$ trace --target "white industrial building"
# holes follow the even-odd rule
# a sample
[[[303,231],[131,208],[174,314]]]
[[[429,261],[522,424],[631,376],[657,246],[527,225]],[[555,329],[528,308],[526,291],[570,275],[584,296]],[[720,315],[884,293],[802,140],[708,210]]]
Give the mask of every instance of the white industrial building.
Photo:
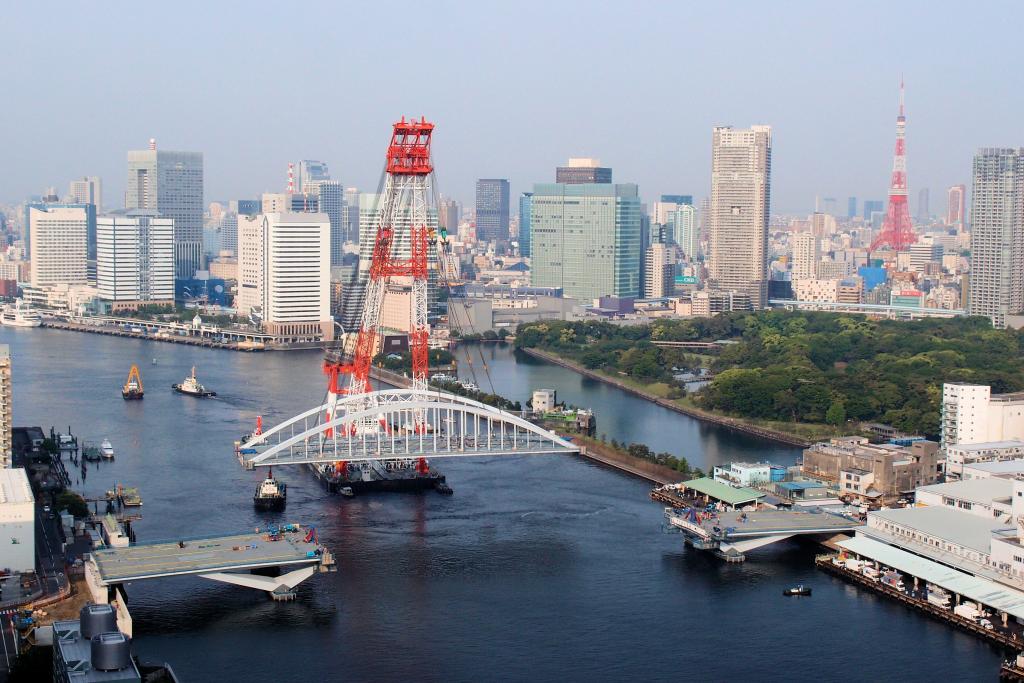
[[[0,542],[0,568],[12,572],[35,572],[35,503],[26,472],[22,467],[15,469],[0,469]]]
[[[950,446],[986,443],[1024,438],[1024,393],[993,395],[989,386],[960,383],[944,383],[943,388],[943,399],[941,419],[942,449],[947,452]]]
[[[143,210],[126,210],[99,217],[97,224],[97,283],[100,298],[113,302],[156,303],[173,303],[175,266],[174,243],[174,222],[172,218],[161,218],[156,212]]]
[[[247,315],[261,323],[264,331],[282,341],[333,340],[333,322],[330,311],[330,224],[328,216],[322,213],[269,213],[253,216],[238,216],[238,296],[236,306],[240,315]]]
[[[975,463],[964,465],[962,477],[964,481],[997,477],[1012,478],[1018,475],[1024,475],[1024,459],[1017,459]]]
[[[1012,439],[1003,441],[948,445],[946,449],[946,473],[948,477],[967,479],[966,469],[972,465],[983,463],[1012,461],[1024,458],[1024,440]]]
[[[1011,498],[1013,491],[1013,482],[1007,478],[995,477],[975,480],[930,485],[917,488],[914,500],[919,504],[938,507],[949,507],[981,517],[990,521],[994,519],[1008,521],[1011,510]]]

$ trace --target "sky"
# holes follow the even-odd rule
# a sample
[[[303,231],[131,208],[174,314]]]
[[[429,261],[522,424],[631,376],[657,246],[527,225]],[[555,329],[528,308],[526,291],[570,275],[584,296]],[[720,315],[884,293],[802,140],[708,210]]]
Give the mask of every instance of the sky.
[[[71,178],[101,175],[107,208],[122,207],[128,149],[144,149],[152,136],[160,148],[204,152],[206,202],[284,191],[288,162],[306,158],[328,161],[334,178],[367,192],[377,189],[391,126],[401,116],[425,116],[436,124],[433,147],[439,192],[471,204],[477,177],[508,177],[515,196],[538,182],[554,182],[554,168],[571,156],[596,156],[613,169],[615,182],[637,182],[646,202],[664,193],[707,196],[710,185],[711,130],[715,125],[773,125],[772,212],[801,214],[813,210],[815,196],[834,196],[844,213],[847,197],[885,199],[891,169],[899,79],[906,79],[908,173],[912,212],[921,187],[930,187],[932,213],[941,212],[947,186],[970,181],[972,155],[979,146],[1024,146],[1024,70],[1016,44],[1024,17],[1024,2],[671,2],[546,0],[331,3],[330,2],[8,3],[0,23],[0,83],[5,100],[0,109],[0,203],[18,203],[52,185],[65,194]]]

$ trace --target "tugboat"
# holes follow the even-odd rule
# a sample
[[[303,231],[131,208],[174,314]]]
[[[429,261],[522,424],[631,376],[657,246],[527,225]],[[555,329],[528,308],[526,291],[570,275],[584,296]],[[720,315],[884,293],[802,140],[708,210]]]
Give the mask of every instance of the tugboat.
[[[143,386],[139,370],[136,364],[132,364],[127,380],[122,389],[122,396],[124,400],[141,400],[144,396]]]
[[[101,442],[100,449],[100,453],[103,458],[108,459],[113,459],[115,454],[112,444],[109,439],[105,439]]]
[[[783,591],[783,596],[810,596],[812,593],[812,589],[801,584]]]
[[[195,366],[194,365],[190,376],[186,377],[182,383],[172,385],[172,389],[176,392],[189,395],[204,398],[217,396],[216,392],[208,390],[201,384],[200,384],[196,378]]]
[[[284,511],[286,504],[286,484],[280,482],[273,477],[271,468],[268,472],[267,478],[260,483],[254,496],[254,505],[257,510],[266,511]]]

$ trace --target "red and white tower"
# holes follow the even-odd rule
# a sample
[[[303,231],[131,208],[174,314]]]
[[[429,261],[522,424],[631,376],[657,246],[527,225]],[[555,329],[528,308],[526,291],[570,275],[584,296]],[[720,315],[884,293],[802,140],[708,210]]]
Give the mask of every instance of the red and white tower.
[[[340,357],[328,356],[323,368],[329,379],[327,420],[331,420],[339,394],[367,395],[367,401],[351,403],[350,411],[371,409],[370,372],[373,356],[379,351],[381,311],[388,285],[393,277],[411,279],[412,300],[409,341],[412,363],[412,389],[427,389],[429,328],[428,323],[428,248],[436,239],[428,225],[429,208],[433,198],[429,185],[429,177],[433,170],[430,152],[431,138],[434,124],[424,121],[406,121],[404,117],[394,127],[387,153],[385,183],[378,205],[376,233],[360,326],[353,345],[345,344],[352,357],[351,363],[344,363]],[[372,420],[363,420],[358,428],[377,429]],[[347,386],[341,387],[341,375],[349,375]],[[386,431],[389,425],[379,425]]]
[[[871,244],[870,251],[874,251],[883,245],[887,245],[897,251],[905,250],[916,241],[909,213],[907,198],[908,191],[906,170],[905,137],[906,118],[904,111],[904,86],[901,79],[899,99],[899,111],[897,119],[895,152],[887,212],[881,231]]]

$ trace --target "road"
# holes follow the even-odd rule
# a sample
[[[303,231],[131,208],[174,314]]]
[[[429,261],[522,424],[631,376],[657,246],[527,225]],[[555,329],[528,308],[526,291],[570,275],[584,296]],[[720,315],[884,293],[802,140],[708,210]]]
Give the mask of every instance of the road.
[[[59,592],[67,586],[67,580],[58,518],[51,513],[45,513],[43,505],[37,505],[36,514],[36,539],[37,571],[44,598]]]

